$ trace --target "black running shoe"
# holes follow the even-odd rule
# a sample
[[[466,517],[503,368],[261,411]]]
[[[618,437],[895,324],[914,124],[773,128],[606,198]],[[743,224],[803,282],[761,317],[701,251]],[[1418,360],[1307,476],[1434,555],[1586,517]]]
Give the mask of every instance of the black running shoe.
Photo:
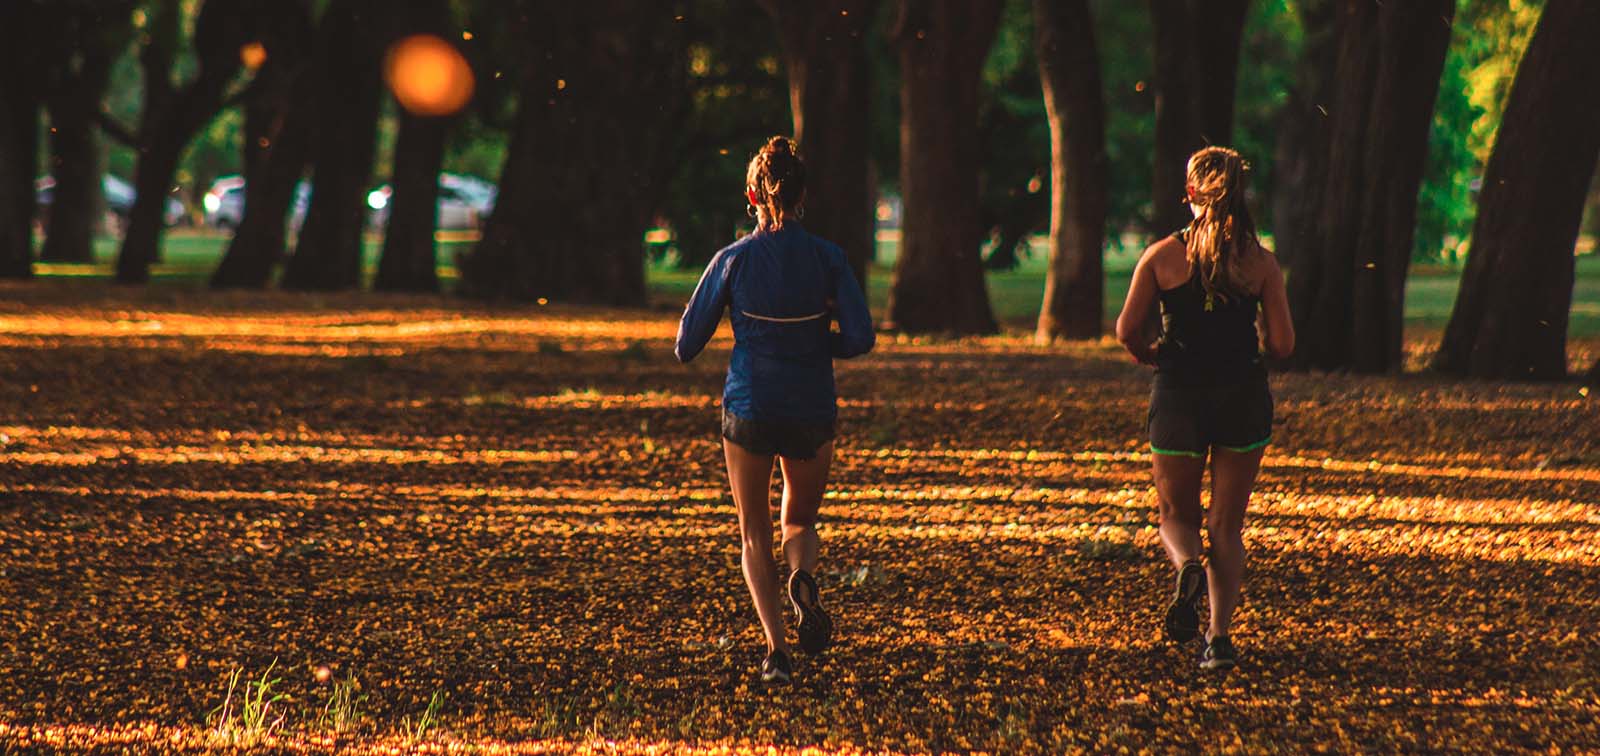
[[[1165,627],[1168,637],[1175,642],[1185,642],[1193,639],[1199,635],[1199,606],[1207,594],[1206,570],[1197,559],[1185,563],[1180,569],[1177,576],[1175,596],[1166,613]]]
[[[1230,670],[1236,667],[1237,653],[1228,635],[1211,638],[1206,647],[1200,665],[1203,670]]]
[[[792,678],[792,662],[787,652],[782,650],[774,650],[767,655],[761,666],[761,678],[763,682],[775,685],[782,685],[790,683]]]
[[[788,581],[788,591],[794,611],[799,619],[798,638],[800,647],[809,654],[819,654],[831,645],[833,625],[829,617],[820,606],[820,592],[814,578],[805,570],[795,570]]]

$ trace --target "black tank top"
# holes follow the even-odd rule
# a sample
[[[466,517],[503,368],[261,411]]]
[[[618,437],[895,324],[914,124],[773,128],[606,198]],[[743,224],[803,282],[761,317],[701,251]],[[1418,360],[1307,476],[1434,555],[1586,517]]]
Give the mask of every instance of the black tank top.
[[[1162,327],[1157,352],[1157,373],[1163,383],[1179,385],[1212,385],[1265,376],[1265,369],[1261,359],[1256,321],[1260,300],[1259,296],[1208,296],[1200,279],[1200,269],[1195,265],[1189,278],[1184,284],[1160,292],[1161,320]],[[1179,232],[1173,235],[1186,244],[1186,234]]]

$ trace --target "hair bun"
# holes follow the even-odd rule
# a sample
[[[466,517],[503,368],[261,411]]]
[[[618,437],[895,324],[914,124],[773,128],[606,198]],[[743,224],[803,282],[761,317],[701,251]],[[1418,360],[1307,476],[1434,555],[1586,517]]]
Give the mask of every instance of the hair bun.
[[[770,138],[765,146],[764,151],[774,154],[786,154],[790,155],[794,154],[794,150],[792,140],[784,136],[775,136]]]

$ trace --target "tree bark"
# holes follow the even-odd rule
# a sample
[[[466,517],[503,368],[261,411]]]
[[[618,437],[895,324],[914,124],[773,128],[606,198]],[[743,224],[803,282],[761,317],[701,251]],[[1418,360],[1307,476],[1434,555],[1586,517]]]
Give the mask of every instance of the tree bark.
[[[103,96],[108,83],[113,59],[126,41],[125,30],[130,29],[131,6],[111,2],[106,7],[88,8],[62,5],[55,10],[62,34],[51,36],[61,43],[51,80],[53,92],[45,99],[50,121],[51,173],[56,183],[40,257],[41,261],[87,263],[93,261],[93,236],[100,227],[104,209],[102,169],[96,130]]]
[[[383,88],[380,69],[387,10],[381,0],[335,0],[324,13],[319,39],[312,157],[313,184],[308,212],[283,278],[283,288],[297,290],[341,290],[361,287],[364,230],[368,214],[367,196],[375,158],[376,131]]]
[[[1003,4],[1000,0],[901,0],[892,34],[901,65],[901,187],[903,203],[902,239],[889,299],[889,319],[895,328],[909,332],[992,333],[998,330],[988,300],[980,253],[983,231],[979,207],[979,154],[978,113],[979,83],[982,67],[994,38]]]
[[[435,233],[437,226],[439,177],[446,141],[453,117],[425,117],[402,112],[395,150],[394,172],[386,232],[375,283],[375,289],[386,291],[438,292],[439,284],[436,269]]]
[[[40,51],[34,47],[40,36],[36,5],[30,2],[0,2],[0,278],[31,278],[33,257],[32,226],[36,207],[34,181],[37,172],[40,100],[30,63]]]
[[[1341,7],[1336,90],[1333,94],[1326,176],[1315,234],[1290,276],[1291,302],[1299,345],[1291,366],[1377,373],[1400,370],[1404,281],[1410,258],[1416,204],[1434,102],[1449,36],[1455,0],[1430,0],[1380,4],[1367,0],[1346,0]]]
[[[1456,303],[1433,366],[1443,372],[1492,379],[1561,379],[1567,376],[1566,337],[1575,273],[1574,251],[1588,188],[1600,157],[1600,88],[1594,87],[1593,76],[1600,68],[1600,5],[1586,0],[1549,0],[1519,66],[1485,175],[1468,258]]]
[[[239,0],[207,0],[201,7],[195,25],[196,76],[180,89],[173,86],[171,78],[181,14],[178,0],[158,0],[150,10],[149,39],[141,53],[145,96],[138,135],[140,145],[133,183],[136,195],[116,265],[117,283],[148,282],[150,265],[158,259],[169,189],[183,151],[196,132],[220,110],[227,87],[241,67],[239,48],[249,40],[244,32],[246,3]]]
[[[1107,207],[1107,157],[1105,147],[1105,105],[1091,14],[1086,0],[1034,0],[1035,46],[1052,140],[1050,262],[1035,340],[1046,343],[1057,338],[1091,339],[1100,337],[1103,317],[1103,253]]]
[[[762,0],[779,29],[787,69],[795,135],[807,165],[806,228],[842,246],[857,279],[865,289],[870,262],[875,258],[875,189],[872,185],[870,157],[871,68],[865,41],[880,3],[876,0]]]
[[[632,306],[646,303],[642,239],[669,179],[673,133],[688,112],[686,34],[673,17],[683,14],[678,4],[596,0],[580,4],[548,0],[534,3],[530,16],[540,20],[523,31],[536,55],[532,56],[523,82],[521,102],[495,208],[481,243],[462,262],[462,291],[469,296]]]
[[[1151,0],[1155,53],[1154,99],[1155,107],[1155,158],[1152,220],[1154,233],[1164,234],[1185,226],[1192,217],[1183,201],[1187,158],[1195,151],[1209,145],[1226,145],[1231,142],[1239,50],[1249,0]]]
[[[314,38],[309,8],[299,1],[280,3],[269,18],[261,39],[268,57],[253,81],[251,95],[246,99],[243,156],[245,184],[244,213],[210,282],[213,288],[264,288],[270,283],[274,267],[286,258],[286,220],[308,159],[310,146],[308,93],[312,91],[316,74],[310,62]]]
[[[454,116],[419,116],[402,110],[395,149],[394,170],[385,237],[374,286],[381,291],[437,292],[439,287],[436,265],[435,235],[437,227],[439,179],[447,138],[455,120]],[[426,32],[451,41],[449,9],[442,0],[431,0],[407,5],[396,38]]]
[[[1304,43],[1293,86],[1281,111],[1279,137],[1275,146],[1274,183],[1272,189],[1274,251],[1280,264],[1290,269],[1301,259],[1314,234],[1325,173],[1329,133],[1329,95],[1332,90],[1337,48],[1336,0],[1309,0],[1296,5],[1304,36]]]

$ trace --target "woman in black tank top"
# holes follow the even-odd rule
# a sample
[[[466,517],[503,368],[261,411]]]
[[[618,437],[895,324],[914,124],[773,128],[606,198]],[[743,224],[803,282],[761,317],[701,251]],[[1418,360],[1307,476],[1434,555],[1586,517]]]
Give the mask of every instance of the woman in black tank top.
[[[1177,571],[1176,588],[1165,615],[1165,633],[1179,643],[1200,635],[1200,611],[1209,606],[1210,613],[1201,667],[1226,670],[1236,665],[1236,654],[1228,633],[1241,590],[1244,562],[1242,527],[1248,501],[1272,427],[1272,404],[1261,346],[1277,358],[1292,353],[1293,335],[1282,276],[1272,255],[1259,245],[1244,197],[1245,161],[1231,149],[1213,146],[1193,154],[1188,165],[1187,200],[1195,215],[1194,224],[1147,249],[1136,267],[1116,333],[1135,360],[1156,367],[1148,420],[1154,476],[1159,499],[1161,540]],[[1208,514],[1201,508],[1201,487],[1208,457],[1211,462],[1212,503]],[[1158,309],[1160,334],[1153,342],[1146,333]],[[1202,521],[1210,549],[1202,548]]]

